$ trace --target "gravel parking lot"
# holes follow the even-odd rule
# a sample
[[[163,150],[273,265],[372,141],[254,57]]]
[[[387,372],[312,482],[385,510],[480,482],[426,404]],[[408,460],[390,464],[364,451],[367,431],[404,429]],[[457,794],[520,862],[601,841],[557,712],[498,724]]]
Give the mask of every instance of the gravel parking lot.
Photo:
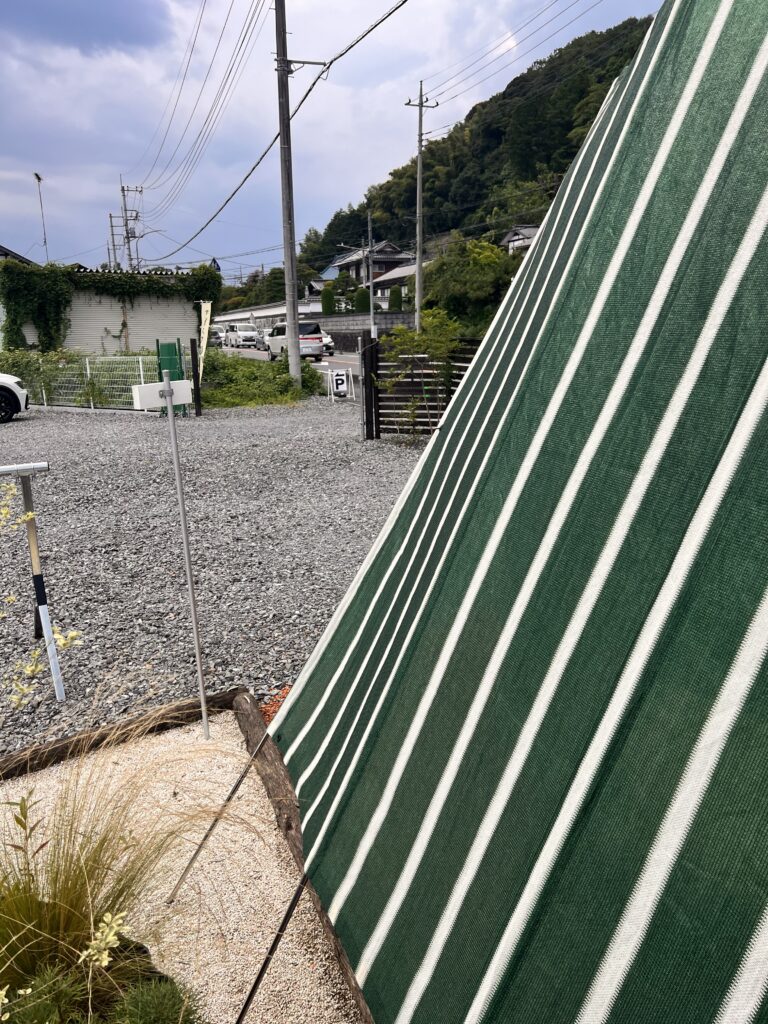
[[[207,412],[202,419],[178,420],[208,688],[211,692],[242,684],[266,698],[295,679],[379,530],[416,461],[420,450],[407,444],[359,441],[359,409],[314,398],[298,406]],[[34,488],[45,576],[53,621],[82,632],[84,644],[61,655],[68,701],[58,705],[47,675],[28,706],[16,711],[0,693],[0,750],[15,750],[34,740],[62,735],[182,697],[194,697],[197,689],[167,423],[155,415],[53,410],[37,411],[0,428],[0,463],[50,461],[51,473],[35,479]],[[29,561],[24,530],[0,538],[3,592],[19,596],[0,626],[0,671],[5,671],[30,650],[33,624]]]

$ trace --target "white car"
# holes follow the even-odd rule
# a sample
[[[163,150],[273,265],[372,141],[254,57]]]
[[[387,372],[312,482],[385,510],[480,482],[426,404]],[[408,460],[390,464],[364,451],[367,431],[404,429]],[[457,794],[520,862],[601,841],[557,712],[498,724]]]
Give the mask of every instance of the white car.
[[[256,347],[257,338],[259,337],[259,331],[249,324],[236,324],[228,327],[225,337],[225,345],[238,348]]]
[[[17,414],[29,408],[29,397],[20,379],[11,375],[0,373],[0,423],[7,423]]]
[[[334,342],[332,336],[323,329],[322,332],[324,354],[333,356],[335,351]]]
[[[322,332],[320,326],[315,322],[307,322],[301,321],[299,325],[299,344],[301,357],[312,357],[318,362],[323,359],[324,350]],[[268,351],[268,359],[273,360],[285,353],[286,323],[282,322],[275,325],[267,337]]]

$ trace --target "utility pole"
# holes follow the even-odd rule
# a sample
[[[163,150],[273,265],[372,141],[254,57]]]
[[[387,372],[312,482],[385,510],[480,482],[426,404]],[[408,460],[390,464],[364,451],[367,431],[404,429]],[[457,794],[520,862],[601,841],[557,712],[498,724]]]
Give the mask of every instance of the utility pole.
[[[133,271],[133,257],[130,242],[129,223],[126,196],[126,188],[122,185],[122,178],[120,187],[122,204],[123,217],[124,239],[125,249],[127,257],[129,271]]]
[[[276,67],[278,78],[278,96],[280,143],[283,226],[286,308],[286,342],[290,373],[299,387],[301,382],[298,311],[298,296],[291,139],[289,85],[289,78],[293,69],[287,54],[287,33],[285,0],[275,0],[276,44]]]
[[[109,261],[111,269],[116,270],[118,263],[116,245],[114,226],[113,216],[110,212],[109,217],[110,233],[112,248],[112,256],[110,261]]]
[[[377,330],[375,322],[374,304],[373,251],[372,218],[370,208],[367,215],[368,227],[368,245],[369,267],[369,293],[371,343],[373,344],[377,338]]]
[[[416,285],[415,308],[415,325],[417,333],[421,333],[421,315],[423,296],[423,135],[423,115],[424,109],[432,109],[439,106],[439,102],[429,103],[428,98],[424,96],[423,81],[420,81],[419,96],[418,104],[409,99],[405,105],[418,108],[417,194],[416,229],[417,233],[416,248]]]
[[[41,213],[41,217],[43,232],[43,244],[46,256],[46,263],[49,263],[49,255],[45,222],[41,186],[42,178],[37,172],[33,172],[37,183]]]
[[[121,183],[120,187],[121,191],[125,246],[128,259],[128,271],[139,270],[138,239],[134,230],[132,235],[131,222],[138,223],[139,215],[137,210],[128,210],[127,203],[127,194],[130,192],[142,193],[143,189],[140,187],[123,186],[121,177]],[[136,240],[135,257],[131,247],[131,240],[132,236]]]

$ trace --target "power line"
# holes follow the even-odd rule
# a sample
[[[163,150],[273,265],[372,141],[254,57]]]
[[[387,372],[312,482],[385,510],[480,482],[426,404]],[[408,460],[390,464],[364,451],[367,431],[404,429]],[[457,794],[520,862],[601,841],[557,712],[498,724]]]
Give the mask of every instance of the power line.
[[[182,77],[168,123],[157,153],[153,162],[142,183],[146,182],[156,166],[165,145],[184,87],[197,40],[200,28],[207,3],[207,0],[202,0],[193,33],[192,42],[187,58]]]
[[[492,44],[485,44],[477,48],[458,60],[446,66],[442,69],[430,75],[424,77],[425,84],[435,78],[440,77],[455,68],[462,66],[472,57],[480,53],[484,54],[489,54],[518,31],[527,26],[531,22],[526,22],[517,29],[512,29],[505,33]],[[552,0],[537,12],[532,18],[533,21],[542,13],[544,13],[559,0]],[[455,73],[460,74],[461,70]]]
[[[551,0],[533,16],[517,28],[510,31],[474,60],[466,64],[453,74],[435,84],[431,91],[438,90],[460,76],[492,54],[502,45],[509,40],[514,40],[514,49],[518,46],[520,42],[524,42],[529,36],[520,39],[516,38],[517,34],[537,20],[543,14],[562,0]],[[534,31],[531,35],[545,27],[567,10],[567,6],[564,10],[555,15]],[[494,59],[503,59],[504,52]]]
[[[157,176],[154,183],[149,183],[144,187],[151,189],[157,187],[161,184],[160,180],[169,168],[185,137],[198,106],[211,72],[234,6],[235,0],[231,0],[211,59],[196,99],[185,126],[178,140],[174,149],[164,167]]]
[[[163,111],[151,137],[139,159],[127,173],[127,175],[132,175],[135,170],[141,165],[150,149],[163,123],[184,67],[191,47],[194,34],[194,29],[189,38],[173,85],[166,101]]]
[[[596,0],[592,4],[572,19],[559,27],[547,37],[537,42],[536,46],[531,48],[480,80],[472,83],[458,92],[453,94],[443,101],[444,104],[456,99],[492,78],[535,51],[538,47],[552,39],[564,29],[568,28],[602,3],[605,0]]]
[[[512,98],[525,102],[551,92],[582,72],[592,70],[598,66],[602,61],[619,52],[626,46],[626,40],[622,39],[618,44],[609,45],[605,42],[602,47],[592,50],[588,58],[581,54],[577,55],[569,62],[555,70],[550,69],[549,75],[544,74],[544,68],[540,73],[545,77],[534,82],[526,92],[514,95]],[[458,125],[467,123],[467,116],[450,124],[431,130],[436,133],[448,130]],[[574,69],[568,73],[563,75],[563,69],[570,67]]]
[[[576,75],[586,70],[590,70],[612,55],[621,51],[626,45],[626,40],[622,39],[618,44],[609,45],[605,43],[592,53],[589,61],[579,54],[569,63],[573,70],[564,76],[561,67],[534,83],[530,89],[518,98],[524,101],[540,96],[552,91]],[[218,260],[226,262],[248,256],[280,250],[282,246],[278,244],[224,256],[217,256]],[[477,202],[469,204],[455,205],[446,200],[445,205],[450,206],[451,211],[460,211],[476,209],[491,202],[491,196],[486,196]],[[546,184],[532,183],[521,190],[521,194],[538,191],[548,192],[550,186]],[[321,255],[330,261],[339,253],[332,251]],[[452,125],[446,125],[432,131],[442,131],[464,122],[456,122]],[[393,243],[404,246],[413,245],[413,239]],[[202,230],[210,224],[224,207],[225,203],[220,209],[206,224]],[[173,255],[185,246],[177,242],[178,246],[169,256]],[[245,264],[244,266],[257,269],[260,264]],[[278,266],[281,261],[274,263],[265,263],[264,266]],[[460,230],[467,231],[472,226],[464,226]],[[482,222],[483,226],[496,222]],[[357,244],[356,240],[350,240],[349,244]],[[159,232],[172,241],[171,237]]]
[[[155,222],[168,211],[180,196],[200,162],[211,138],[217,127],[238,85],[251,54],[266,22],[268,11],[264,0],[254,0],[240,34],[238,45],[230,60],[208,114],[184,159],[172,176],[177,179],[166,194],[150,211],[147,218],[151,222]],[[259,27],[258,20],[263,11],[265,16]]]
[[[407,0],[397,0],[396,4],[332,58],[325,63],[291,113],[289,118],[293,119],[319,83],[328,73],[334,64],[338,62],[409,1]],[[208,219],[185,243],[160,259],[167,259],[173,256],[201,234],[233,199],[263,161],[279,139],[279,132],[273,138],[261,155],[235,188],[217,209]]]

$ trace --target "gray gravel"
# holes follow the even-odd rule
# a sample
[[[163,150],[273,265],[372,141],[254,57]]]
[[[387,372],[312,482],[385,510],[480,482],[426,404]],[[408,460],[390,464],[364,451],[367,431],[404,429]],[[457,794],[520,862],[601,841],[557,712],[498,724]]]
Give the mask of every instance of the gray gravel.
[[[359,408],[315,398],[298,406],[207,412],[202,419],[178,420],[208,688],[211,692],[242,684],[265,698],[295,679],[387,516],[418,457],[419,449],[405,444],[359,441]],[[50,461],[52,471],[34,482],[44,568],[53,620],[83,633],[84,645],[61,655],[68,701],[58,705],[46,677],[29,705],[14,711],[0,693],[0,750],[17,749],[32,741],[65,734],[196,693],[196,680],[167,424],[152,414],[37,411],[0,428],[0,463]],[[4,593],[15,592],[20,599],[0,625],[0,668],[10,666],[31,648],[32,618],[28,554],[23,530],[0,538]]]

